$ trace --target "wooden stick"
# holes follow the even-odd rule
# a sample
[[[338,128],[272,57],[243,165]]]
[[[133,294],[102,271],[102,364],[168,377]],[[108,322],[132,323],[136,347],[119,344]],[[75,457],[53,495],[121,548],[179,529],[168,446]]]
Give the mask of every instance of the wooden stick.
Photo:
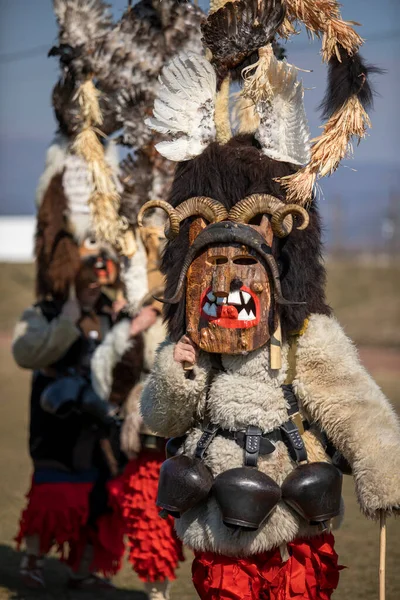
[[[386,562],[386,514],[384,510],[380,510],[380,553],[379,576],[379,600],[385,600],[385,584]]]

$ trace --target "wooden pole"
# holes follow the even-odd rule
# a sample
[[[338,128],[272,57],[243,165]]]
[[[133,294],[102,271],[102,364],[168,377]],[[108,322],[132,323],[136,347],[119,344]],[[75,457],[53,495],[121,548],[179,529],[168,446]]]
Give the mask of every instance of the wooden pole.
[[[380,515],[380,552],[379,575],[379,600],[385,600],[385,584],[386,562],[386,514],[384,510],[381,510]]]

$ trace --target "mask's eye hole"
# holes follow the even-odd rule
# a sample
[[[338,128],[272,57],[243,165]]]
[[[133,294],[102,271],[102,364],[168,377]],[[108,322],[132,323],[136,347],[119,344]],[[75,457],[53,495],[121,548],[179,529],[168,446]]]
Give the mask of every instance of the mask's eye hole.
[[[220,265],[227,264],[228,262],[228,258],[225,256],[212,256],[214,257],[210,257],[207,259],[207,263],[211,265]]]
[[[97,243],[95,239],[93,238],[86,238],[84,242],[84,244],[85,248],[90,249],[94,249],[96,246],[97,248]]]
[[[243,257],[238,257],[234,258],[232,262],[235,264],[240,265],[252,265],[257,263],[258,261],[254,258],[250,256],[241,256]]]

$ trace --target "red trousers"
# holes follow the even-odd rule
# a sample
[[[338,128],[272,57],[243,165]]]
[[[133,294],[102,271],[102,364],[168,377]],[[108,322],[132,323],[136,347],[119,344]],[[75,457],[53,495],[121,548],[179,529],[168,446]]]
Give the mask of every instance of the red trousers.
[[[338,584],[340,567],[337,562],[338,558],[334,548],[334,539],[332,534],[325,534],[313,538],[296,540],[288,544],[289,560],[283,562],[278,548],[265,553],[244,558],[234,558],[215,554],[211,552],[200,552],[196,553],[192,568],[193,582],[201,600],[328,600]]]

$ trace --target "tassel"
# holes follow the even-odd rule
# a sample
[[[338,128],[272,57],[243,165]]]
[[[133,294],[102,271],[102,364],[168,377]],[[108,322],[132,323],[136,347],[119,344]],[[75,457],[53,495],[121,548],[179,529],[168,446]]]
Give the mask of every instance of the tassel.
[[[104,153],[104,149],[98,137],[98,132],[95,127],[102,124],[102,116],[99,104],[100,93],[95,87],[92,80],[88,79],[78,88],[77,97],[80,105],[84,123],[82,131],[77,135],[72,147],[73,151],[86,161],[92,176],[94,191],[89,200],[96,238],[100,240],[102,239],[123,251],[120,238],[122,233],[126,228],[126,224],[121,220],[118,213],[120,202],[120,198],[113,179],[111,167],[107,164]]]
[[[333,173],[338,167],[342,159],[352,152],[351,141],[352,137],[358,137],[359,140],[365,137],[367,127],[371,127],[370,119],[357,96],[353,94],[342,107],[335,112],[325,125],[322,135],[315,139],[311,152],[311,159],[308,165],[304,168],[292,175],[276,179],[287,190],[286,202],[304,205],[312,201],[312,193],[317,177],[324,177]]]

